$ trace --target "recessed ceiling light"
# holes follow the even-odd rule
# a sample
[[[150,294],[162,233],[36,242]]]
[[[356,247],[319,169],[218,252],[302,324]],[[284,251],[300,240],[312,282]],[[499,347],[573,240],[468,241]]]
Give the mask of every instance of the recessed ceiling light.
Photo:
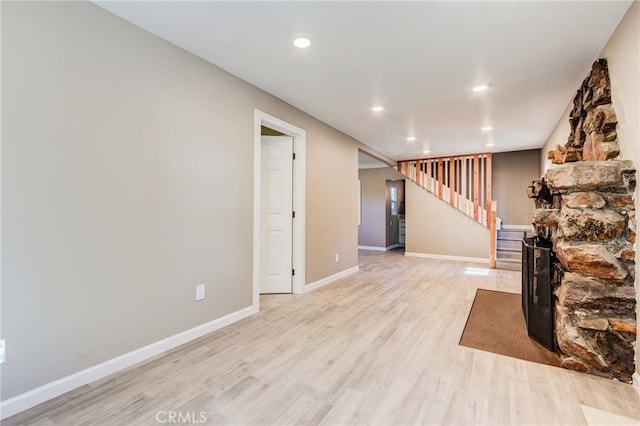
[[[430,150],[423,150],[422,153],[425,154],[429,154],[430,152]]]
[[[302,49],[308,48],[311,44],[311,41],[309,37],[300,35],[295,37],[293,43],[295,47]]]
[[[492,143],[487,143],[486,146],[488,147],[492,147],[496,144]]]
[[[382,106],[373,106],[371,109],[371,111],[376,112],[380,112],[384,110],[384,107]]]
[[[474,87],[472,89],[473,92],[481,92],[487,90],[489,86],[486,84],[482,84]]]
[[[406,138],[407,141],[412,142],[417,140],[418,139],[414,136],[410,136]]]
[[[482,127],[481,130],[484,131],[489,131],[493,129],[493,127],[491,126],[484,126],[486,127]]]

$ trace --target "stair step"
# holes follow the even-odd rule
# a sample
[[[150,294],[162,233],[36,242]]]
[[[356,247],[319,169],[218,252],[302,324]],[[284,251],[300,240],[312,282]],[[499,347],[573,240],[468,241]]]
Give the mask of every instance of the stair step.
[[[520,261],[521,259],[521,251],[516,251],[502,250],[498,249],[496,253],[496,259],[501,260],[507,260],[507,259],[511,260],[516,260]]]
[[[519,262],[514,262],[497,260],[496,263],[496,269],[508,270],[517,271],[521,271],[521,263]]]
[[[522,262],[521,259],[509,258],[503,258],[501,259],[496,259],[496,261],[501,261],[507,263],[520,263]]]
[[[522,248],[522,242],[519,240],[504,240],[498,239],[497,242],[497,250],[514,251],[521,252]]]
[[[498,230],[497,232],[497,236],[498,240],[503,240],[520,241],[524,238],[525,231],[515,230]]]

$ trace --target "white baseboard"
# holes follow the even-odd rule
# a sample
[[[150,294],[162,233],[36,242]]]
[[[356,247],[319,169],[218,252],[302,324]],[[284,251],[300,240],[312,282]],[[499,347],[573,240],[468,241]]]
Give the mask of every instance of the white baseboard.
[[[329,284],[339,279],[355,273],[359,271],[359,266],[355,266],[322,279],[310,284],[306,285],[304,291],[305,293],[316,289]]]
[[[385,252],[390,251],[397,248],[404,247],[400,244],[395,244],[387,247],[367,246],[360,246],[359,244],[358,249],[361,250],[378,251]]]
[[[237,311],[220,318],[185,331],[122,355],[55,381],[0,402],[0,413],[1,419],[7,418],[79,387],[141,362],[240,320],[258,312],[259,308],[255,305]]]
[[[405,252],[405,256],[413,257],[434,259],[443,260],[461,261],[479,263],[489,263],[489,259],[487,258],[466,257],[458,256],[447,255],[433,254],[423,253],[409,252]]]
[[[640,375],[637,371],[633,373],[632,378],[632,384],[638,394],[640,395]]]
[[[359,244],[358,249],[360,250],[379,251],[383,252],[388,251],[388,249],[384,247],[368,246],[360,246]]]

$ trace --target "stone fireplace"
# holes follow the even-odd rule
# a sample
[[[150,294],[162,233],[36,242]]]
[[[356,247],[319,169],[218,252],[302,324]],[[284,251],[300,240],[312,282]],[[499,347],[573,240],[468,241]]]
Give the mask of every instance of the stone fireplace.
[[[635,249],[636,231],[636,217],[634,195],[636,183],[636,170],[632,162],[615,159],[619,154],[615,127],[617,120],[611,102],[609,77],[605,60],[597,60],[574,100],[574,107],[570,116],[571,132],[567,144],[551,152],[548,157],[559,166],[551,169],[529,189],[529,197],[537,199],[533,222],[537,238],[550,242],[562,272],[554,288],[555,302],[555,337],[564,367],[629,382],[635,369],[634,358],[636,335]]]

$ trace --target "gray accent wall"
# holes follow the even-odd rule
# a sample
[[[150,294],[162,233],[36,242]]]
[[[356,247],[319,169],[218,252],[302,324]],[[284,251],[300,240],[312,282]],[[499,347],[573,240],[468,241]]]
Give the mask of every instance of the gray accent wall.
[[[1,337],[7,341],[7,361],[1,367],[3,400],[250,306],[252,301],[254,110],[258,109],[307,131],[306,160],[306,283],[312,283],[357,265],[357,155],[359,142],[216,67],[87,2],[2,2],[2,290]],[[195,302],[195,285],[206,284],[206,300]]]
[[[527,186],[540,177],[540,149],[498,153],[492,155],[493,199],[497,201],[498,215],[504,225],[530,225],[533,217],[534,203],[527,195]]]

